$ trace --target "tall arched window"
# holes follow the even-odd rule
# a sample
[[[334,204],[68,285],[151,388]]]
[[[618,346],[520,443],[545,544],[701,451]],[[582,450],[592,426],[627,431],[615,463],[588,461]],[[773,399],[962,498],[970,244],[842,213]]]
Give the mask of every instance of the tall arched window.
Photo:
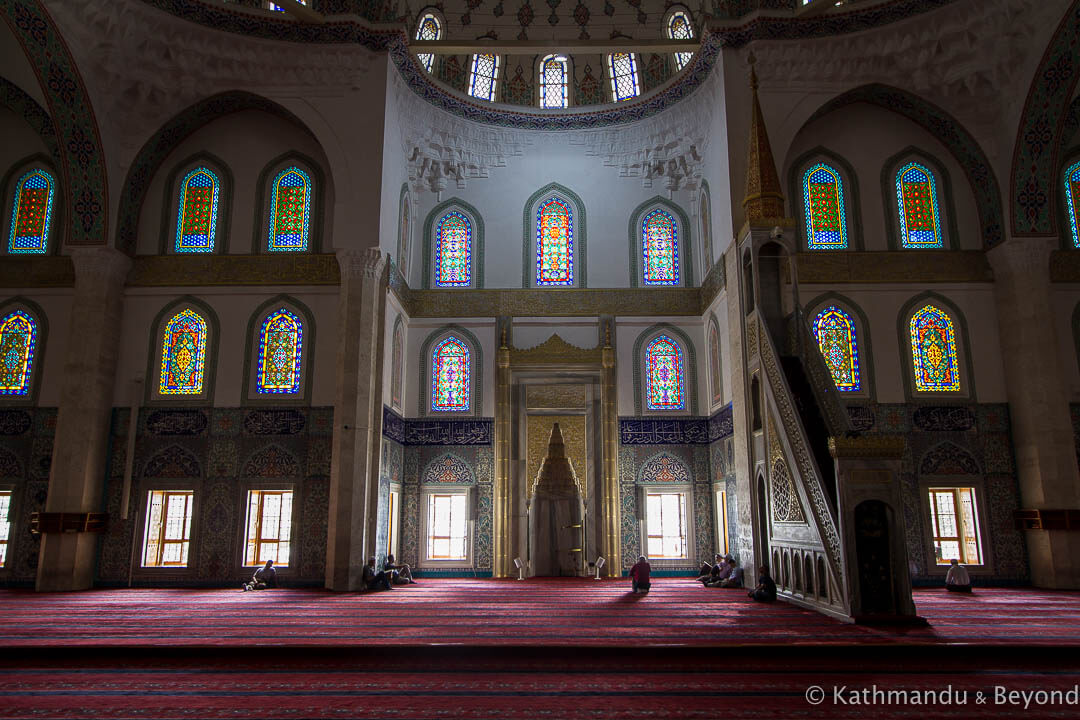
[[[1069,224],[1072,235],[1073,248],[1080,248],[1080,225],[1078,225],[1077,215],[1080,210],[1080,161],[1065,169],[1064,182]]]
[[[21,176],[15,186],[8,247],[8,251],[13,254],[41,254],[46,253],[56,184],[52,175],[44,169],[36,168]]]
[[[901,239],[901,246],[906,249],[935,248],[943,247],[939,206],[933,173],[926,167],[916,162],[909,162],[898,171],[895,181],[897,197]]]
[[[552,197],[538,206],[536,220],[536,285],[541,286],[572,286],[574,282],[574,264],[573,260],[574,246],[574,231],[573,214],[569,203],[558,197]]]
[[[207,337],[207,320],[188,307],[175,315],[166,323],[161,354],[159,392],[163,395],[198,395],[202,393],[206,361]]]
[[[568,104],[568,74],[567,70],[568,62],[565,56],[559,55],[548,55],[541,61],[539,70],[540,104],[541,108],[566,108]]]
[[[0,318],[0,396],[27,396],[30,391],[37,340],[37,325],[31,316],[22,310],[15,310]]]
[[[274,179],[272,189],[268,245],[269,251],[304,251],[308,249],[309,238],[312,184],[309,175],[298,167],[293,166],[281,171]]]
[[[806,170],[802,178],[806,224],[807,246],[809,250],[847,249],[848,245],[842,178],[835,168],[823,163],[816,163]]]
[[[296,394],[300,391],[304,332],[303,323],[297,315],[282,307],[268,315],[261,326],[259,334],[259,348],[256,381],[256,392],[260,394]]]
[[[686,406],[685,360],[683,350],[674,339],[662,334],[653,339],[648,345],[644,356],[646,383],[646,406],[648,410],[683,410]]]
[[[693,38],[693,27],[687,14],[681,10],[677,10],[669,16],[667,24],[667,31],[669,39],[682,40],[689,40]],[[693,53],[675,53],[674,58],[676,67],[676,71],[681,71],[689,62],[693,56]]]
[[[838,391],[845,392],[858,392],[861,388],[860,370],[858,362],[858,343],[855,323],[849,314],[837,306],[829,306],[822,310],[813,320],[812,329],[826,364],[832,375]]]
[[[670,213],[660,209],[647,213],[642,222],[641,236],[643,257],[643,284],[648,285],[679,285],[679,255],[677,223]]]
[[[432,352],[431,379],[431,410],[436,411],[468,411],[470,407],[470,356],[469,349],[465,342],[453,336],[449,336],[437,345]]]
[[[199,167],[187,173],[181,181],[175,244],[175,252],[183,253],[213,252],[214,248],[219,198],[221,184],[216,174],[205,167]]]
[[[391,403],[393,408],[401,409],[403,402],[403,373],[404,339],[403,326],[399,318],[394,328],[392,340],[391,363]]]
[[[469,95],[492,103],[495,99],[497,78],[500,60],[498,55],[487,53],[473,55],[470,79]]]
[[[416,39],[424,41],[434,41],[441,39],[442,29],[441,24],[436,16],[429,12],[422,16],[417,26]],[[418,54],[417,58],[426,71],[431,72],[434,58],[434,54]]]
[[[435,283],[437,287],[467,287],[471,284],[472,250],[472,227],[467,217],[460,212],[450,211],[440,219],[436,227],[435,240]]]
[[[932,304],[927,304],[911,316],[909,327],[916,391],[957,392],[961,390],[955,326],[948,313]]]
[[[633,98],[640,94],[640,86],[634,53],[613,53],[608,55],[608,67],[613,99],[617,102]]]

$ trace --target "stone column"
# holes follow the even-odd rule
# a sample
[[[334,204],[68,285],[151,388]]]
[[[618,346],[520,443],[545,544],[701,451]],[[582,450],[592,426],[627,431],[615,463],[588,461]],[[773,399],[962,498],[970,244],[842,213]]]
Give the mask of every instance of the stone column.
[[[1080,509],[1080,487],[1066,386],[1060,365],[1059,344],[1054,328],[1048,260],[1059,242],[1053,238],[1013,238],[987,253],[995,274],[995,291],[1001,348],[1022,503],[1025,509]],[[1080,532],[1073,530],[1030,530],[1025,533],[1033,584],[1048,588],[1079,588],[1080,584]]]
[[[500,335],[500,346],[496,355],[495,439],[495,474],[493,506],[493,577],[505,577],[516,574],[516,568],[512,567],[513,538],[512,533],[512,500],[510,491],[511,475],[511,424],[512,418],[510,354],[505,326]]]
[[[754,552],[752,508],[756,505],[753,497],[756,490],[752,479],[753,461],[751,426],[751,400],[749,396],[750,380],[748,371],[749,347],[753,348],[756,363],[756,338],[747,341],[744,336],[746,328],[744,295],[754,289],[744,287],[744,276],[741,255],[742,248],[749,246],[750,241],[744,237],[743,243],[732,243],[725,255],[728,321],[729,362],[724,365],[731,377],[731,394],[733,425],[734,469],[736,484],[737,537],[734,544],[738,563],[747,570],[748,581],[756,576]]]
[[[618,436],[616,352],[612,345],[614,319],[606,326],[604,346],[602,352],[601,413],[603,451],[603,489],[600,506],[603,520],[601,544],[601,553],[606,560],[605,575],[609,577],[621,576],[621,542],[620,493],[618,471]]]
[[[110,418],[119,351],[124,283],[132,262],[128,256],[111,248],[75,248],[72,253],[75,275],[67,356],[65,361],[45,513],[86,513],[101,511]],[[67,591],[87,589],[92,586],[98,537],[92,533],[44,533],[41,540],[36,585],[37,591]]]
[[[388,264],[377,247],[364,250],[342,249],[337,252],[341,275],[338,315],[338,336],[335,405],[326,565],[326,588],[334,590],[355,590],[362,587],[362,572],[368,556],[374,554],[376,543],[380,452],[382,420],[382,387],[383,347]]]

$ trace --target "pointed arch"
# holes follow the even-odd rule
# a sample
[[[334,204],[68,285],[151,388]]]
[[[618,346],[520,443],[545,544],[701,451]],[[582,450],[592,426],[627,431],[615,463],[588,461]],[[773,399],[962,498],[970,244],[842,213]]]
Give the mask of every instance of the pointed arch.
[[[703,264],[701,269],[702,283],[714,264],[712,237],[712,218],[711,193],[708,182],[702,179],[699,191],[698,217],[701,225],[700,233],[703,256]]]
[[[586,274],[587,266],[586,259],[587,243],[585,206],[580,197],[566,186],[553,182],[532,194],[525,204],[523,215],[523,258],[522,287],[587,287]]]
[[[1077,221],[1080,214],[1080,160],[1074,156],[1071,164],[1067,165],[1062,173],[1062,179],[1065,201],[1062,205],[1064,206],[1069,238],[1072,248],[1080,250],[1080,222]]]
[[[313,314],[305,304],[290,295],[282,294],[266,300],[258,306],[249,319],[245,357],[246,390],[244,395],[246,404],[269,404],[276,405],[305,404],[309,402],[314,363],[315,324]]]
[[[970,347],[964,316],[954,304],[941,294],[926,292],[915,297],[905,305],[899,317],[899,336],[906,363],[905,384],[909,399],[917,399],[925,397],[941,399],[950,398],[962,399],[975,397]]]
[[[802,155],[793,163],[789,177],[790,197],[799,199],[795,207],[802,219],[797,225],[802,248],[808,251],[829,250],[862,250],[858,187],[852,167],[841,157],[820,146]]]
[[[427,214],[424,223],[424,275],[422,287],[426,289],[462,287],[473,288],[483,288],[484,254],[484,227],[483,218],[474,206],[456,197],[440,203]]]
[[[722,360],[720,342],[720,332],[717,320],[714,314],[710,313],[708,325],[708,337],[710,394],[711,400],[710,407],[714,409],[723,404],[723,385]]]
[[[641,91],[639,74],[634,53],[630,52],[617,52],[606,55],[606,61],[613,103],[632,99],[640,95]]]
[[[0,189],[3,193],[0,206],[3,216],[0,222],[4,238],[0,250],[2,255],[49,255],[58,254],[63,236],[62,225],[64,214],[60,207],[64,198],[64,193],[58,184],[56,167],[52,158],[44,154],[37,153],[17,161],[5,174]]]
[[[468,94],[472,97],[490,102],[494,102],[496,98],[500,61],[500,55],[493,53],[474,53],[472,57]]]
[[[409,279],[410,259],[412,245],[411,240],[415,222],[411,196],[407,182],[403,183],[399,194],[398,229],[398,237],[397,250],[395,258],[398,270],[402,278],[408,283]]]
[[[434,41],[442,39],[445,23],[441,14],[434,8],[429,7],[422,10],[417,21],[415,39],[423,41]],[[416,54],[417,59],[424,70],[430,73],[433,68],[434,54]]]
[[[220,253],[227,252],[226,241],[229,237],[233,177],[230,169],[224,161],[209,152],[200,152],[186,158],[173,168],[166,182],[163,203],[162,235],[159,252],[163,254]]]
[[[152,326],[151,347],[146,376],[147,404],[191,405],[206,404],[212,401],[219,332],[217,316],[209,305],[192,296],[185,296],[165,306],[157,315]]]
[[[400,313],[394,323],[391,342],[391,407],[400,412],[404,406],[403,394],[405,346],[404,323]]]
[[[636,340],[633,348],[634,368],[635,414],[642,415],[643,411],[690,415],[698,414],[696,348],[685,331],[675,326],[665,323],[659,323],[643,331]],[[650,351],[652,349],[654,362],[650,368]],[[655,370],[656,374],[650,378],[650,370]],[[655,378],[657,385],[650,387]]]
[[[834,292],[827,292],[820,295],[805,305],[807,321],[811,324],[811,335],[817,339],[824,362],[837,384],[837,389],[847,399],[862,398],[874,399],[875,395],[870,324],[860,306],[848,297]]]
[[[0,405],[35,405],[40,384],[48,326],[46,317],[40,306],[26,298],[19,296],[10,299],[0,305]]]
[[[473,333],[458,325],[447,325],[428,335],[421,348],[420,376],[418,406],[419,414],[425,416],[480,415],[482,411],[482,391],[483,361],[481,345]],[[440,400],[436,397],[438,388],[436,380],[449,382],[455,386],[445,386],[446,391]],[[437,364],[437,353],[445,361],[441,368]],[[437,377],[440,370],[444,371],[441,377]]]
[[[889,250],[924,249],[955,249],[959,235],[956,222],[951,180],[943,165],[934,157],[912,145],[893,156],[883,165],[881,179],[884,207],[888,208],[889,220],[886,224]]]
[[[691,224],[686,213],[679,205],[657,196],[639,205],[631,214],[628,232],[630,251],[631,286],[692,286],[694,282]]]
[[[680,5],[669,7],[663,23],[666,35],[669,39],[680,40],[689,40],[694,38],[694,29],[692,20],[689,10]],[[688,65],[694,54],[695,53],[674,53],[675,72],[679,72]]]
[[[540,107],[546,109],[563,109],[568,107],[569,89],[569,62],[566,56],[559,54],[551,54],[543,58],[539,64],[538,83],[540,98]]]

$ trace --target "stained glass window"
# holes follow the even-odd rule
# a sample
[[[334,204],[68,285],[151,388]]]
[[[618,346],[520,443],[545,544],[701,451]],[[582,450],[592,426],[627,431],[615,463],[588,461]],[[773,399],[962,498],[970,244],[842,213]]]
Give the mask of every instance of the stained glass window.
[[[552,197],[540,204],[537,210],[536,227],[536,285],[541,286],[572,286],[574,281],[573,255],[574,251],[574,227],[572,210],[567,202],[557,197]]]
[[[212,252],[214,248],[216,224],[220,187],[217,176],[208,168],[198,168],[187,173],[181,182],[175,245],[175,251],[179,253]]]
[[[404,343],[402,325],[397,324],[394,330],[392,342],[391,379],[391,390],[392,406],[398,408],[402,407],[403,351],[403,347]]]
[[[207,334],[207,323],[204,318],[191,309],[185,309],[169,320],[165,327],[163,339],[159,391],[161,395],[197,395],[202,393],[206,358]]]
[[[1069,167],[1065,172],[1064,180],[1069,220],[1074,248],[1080,248],[1080,225],[1078,225],[1077,215],[1080,210],[1080,162]]]
[[[943,246],[941,233],[939,208],[934,178],[929,169],[917,163],[911,162],[901,168],[895,177],[901,235],[901,246],[906,249],[939,248]]]
[[[441,25],[438,19],[430,13],[426,13],[421,19],[417,28],[416,39],[424,41],[434,41],[440,39],[441,35]],[[417,58],[426,71],[431,72],[434,58],[434,54],[418,54]]]
[[[469,95],[479,99],[493,102],[495,98],[497,77],[499,65],[499,55],[485,53],[485,54],[473,54],[469,91]]]
[[[839,172],[826,164],[818,163],[807,170],[803,177],[804,204],[806,219],[807,247],[811,250],[846,249],[848,245],[842,181]]]
[[[471,282],[472,225],[466,216],[456,211],[451,211],[441,218],[436,226],[435,269],[435,283],[437,287],[468,287]]]
[[[679,40],[688,40],[693,38],[693,29],[687,14],[681,11],[676,11],[669,17],[667,30],[669,38]],[[676,70],[680,71],[688,64],[694,53],[675,53],[674,55]]]
[[[938,391],[957,392],[961,390],[954,324],[947,313],[931,304],[927,304],[912,316],[910,322],[910,335],[916,387],[916,391]]]
[[[470,354],[467,344],[451,335],[438,344],[432,352],[432,382],[431,407],[433,411],[468,411],[470,407]]]
[[[27,313],[17,309],[0,319],[0,396],[25,396],[29,394],[37,339],[37,324]]]
[[[813,320],[812,329],[825,362],[831,373],[838,391],[845,392],[858,392],[861,387],[856,328],[854,321],[848,313],[836,306],[831,306],[822,310]]]
[[[298,167],[291,167],[284,170],[275,177],[273,185],[268,250],[273,251],[304,251],[308,250],[312,185],[309,175]]]
[[[15,254],[42,254],[46,252],[56,184],[51,174],[40,168],[30,171],[22,176],[15,185],[11,224],[8,247],[9,252]]]
[[[686,406],[685,364],[683,351],[677,342],[666,335],[659,335],[648,344],[644,357],[646,381],[646,404],[648,410],[683,410]]]
[[[540,65],[539,79],[540,87],[540,104],[542,108],[566,108],[568,104],[567,59],[560,55],[549,55],[543,59]]]
[[[297,394],[300,388],[303,339],[303,324],[299,317],[283,307],[267,316],[260,328],[258,364],[256,383],[256,391],[261,394]]]
[[[658,209],[647,213],[642,222],[643,282],[647,285],[679,285],[679,257],[677,224],[672,216],[665,211]]]
[[[613,98],[617,102],[633,98],[640,94],[640,88],[635,59],[632,53],[613,53],[608,56],[608,66]]]

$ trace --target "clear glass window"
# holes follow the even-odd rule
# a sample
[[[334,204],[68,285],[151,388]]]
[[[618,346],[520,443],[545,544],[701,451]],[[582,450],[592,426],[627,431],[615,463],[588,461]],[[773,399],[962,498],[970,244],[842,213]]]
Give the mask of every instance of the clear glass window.
[[[143,567],[187,567],[189,553],[193,491],[149,491],[144,540]]]
[[[981,565],[983,561],[981,556],[980,537],[977,519],[976,502],[973,488],[934,488],[929,490],[929,498],[936,565],[949,565],[952,558],[965,565]]]
[[[268,560],[272,560],[276,566],[288,567],[291,547],[291,531],[293,492],[289,490],[266,491],[262,490],[251,490],[248,494],[244,566],[255,566],[264,564]]]
[[[685,503],[686,494],[681,493],[648,493],[646,499],[647,553],[650,558],[661,559],[683,559],[687,557],[687,541]]]
[[[428,501],[427,558],[434,560],[467,560],[467,535],[468,531],[467,496],[463,494],[431,494]]]

